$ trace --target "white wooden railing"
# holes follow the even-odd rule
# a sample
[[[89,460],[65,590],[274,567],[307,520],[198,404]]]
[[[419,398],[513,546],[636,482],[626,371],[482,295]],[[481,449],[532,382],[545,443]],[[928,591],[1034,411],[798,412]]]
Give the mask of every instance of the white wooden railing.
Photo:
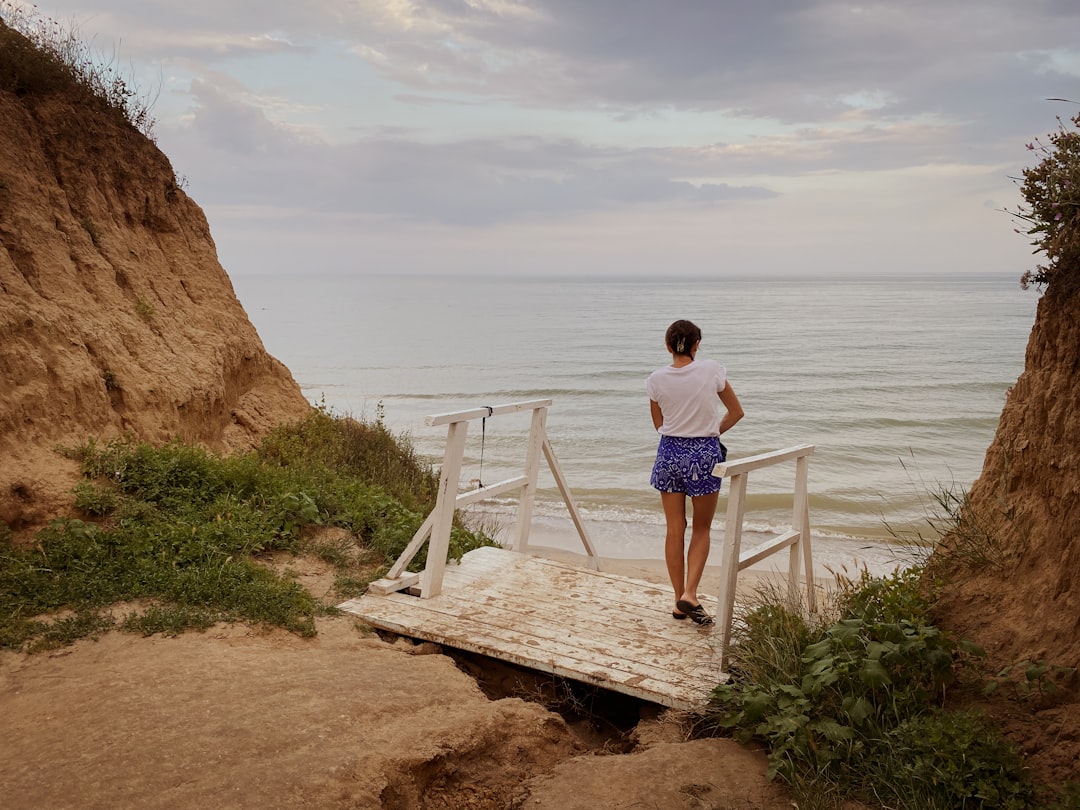
[[[447,413],[426,417],[426,426],[449,426],[435,507],[384,578],[370,584],[369,591],[380,595],[408,589],[427,599],[441,593],[455,511],[477,501],[515,490],[521,490],[513,531],[512,550],[527,552],[541,456],[545,458],[586,551],[590,566],[599,571],[600,562],[546,434],[546,417],[553,400],[542,399]],[[713,475],[729,479],[729,489],[723,546],[717,623],[721,632],[720,648],[721,668],[726,669],[738,575],[746,568],[782,550],[789,549],[788,592],[793,607],[799,603],[799,568],[804,569],[808,609],[815,610],[815,598],[808,504],[808,463],[815,446],[802,445],[717,464]],[[532,414],[523,473],[519,476],[464,492],[459,492],[463,458],[469,422],[528,411]],[[748,475],[751,471],[793,460],[795,467],[792,528],[748,551],[741,552]],[[425,569],[419,573],[405,571],[425,542],[429,543]]]
[[[799,575],[800,561],[804,569],[807,604],[810,611],[815,610],[815,597],[808,503],[808,471],[809,457],[816,448],[812,445],[801,445],[726,462],[715,466],[713,475],[729,479],[728,503],[722,553],[718,624],[721,631],[721,668],[726,670],[728,645],[730,641],[738,574],[750,566],[784,549],[789,548],[788,595],[793,607],[799,604]],[[742,553],[741,548],[748,475],[751,471],[792,460],[796,463],[793,505],[792,529],[784,532],[753,549]]]
[[[527,551],[541,455],[545,458],[587,553],[590,566],[599,571],[600,563],[546,434],[546,416],[552,400],[544,399],[483,407],[426,417],[425,424],[429,426],[448,425],[448,432],[435,507],[385,577],[369,585],[369,592],[386,594],[419,586],[419,595],[423,598],[435,597],[441,593],[455,511],[471,503],[515,490],[521,490],[514,527],[512,549],[521,552]],[[523,475],[465,492],[459,492],[461,471],[469,422],[531,410],[532,417]],[[410,573],[405,570],[426,541],[429,541],[425,567],[422,573]]]

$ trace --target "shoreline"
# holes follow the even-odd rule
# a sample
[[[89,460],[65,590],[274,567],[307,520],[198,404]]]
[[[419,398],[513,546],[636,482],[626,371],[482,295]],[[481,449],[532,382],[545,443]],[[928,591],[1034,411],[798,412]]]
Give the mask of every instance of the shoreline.
[[[833,579],[834,574],[848,572],[854,575],[864,566],[873,576],[886,576],[899,567],[907,567],[917,560],[918,552],[898,543],[891,544],[866,538],[838,538],[811,533],[811,546],[815,579]],[[657,565],[664,571],[662,526],[596,521],[587,521],[585,527],[599,558],[614,565],[624,564],[639,568],[651,568]],[[529,536],[529,550],[545,549],[553,553],[574,555],[585,561],[585,548],[571,519],[534,516]],[[745,569],[760,574],[787,573],[787,553],[780,552]],[[721,546],[724,536],[723,526],[714,523],[708,568],[719,568]],[[774,535],[743,529],[741,548],[744,552],[769,540]],[[510,513],[495,533],[495,540],[509,546],[514,517]]]
[[[586,530],[596,551],[602,571],[665,586],[670,585],[663,557],[663,537],[658,527],[596,521],[586,523]],[[888,576],[898,568],[908,567],[917,561],[916,555],[910,548],[865,540],[820,537],[810,533],[815,586],[828,589],[839,575],[850,579],[857,578],[864,567],[874,577]],[[589,558],[570,518],[537,517],[530,528],[528,554],[587,567]],[[786,583],[788,553],[782,551],[739,572],[736,596],[742,600],[752,600],[759,591]],[[718,597],[721,579],[720,553],[724,528],[713,525],[711,555],[704,573],[699,591],[706,599]],[[772,539],[770,535],[745,530],[741,542],[744,551]],[[495,539],[506,547],[511,545],[512,516],[495,534]],[[628,531],[637,536],[627,539]]]

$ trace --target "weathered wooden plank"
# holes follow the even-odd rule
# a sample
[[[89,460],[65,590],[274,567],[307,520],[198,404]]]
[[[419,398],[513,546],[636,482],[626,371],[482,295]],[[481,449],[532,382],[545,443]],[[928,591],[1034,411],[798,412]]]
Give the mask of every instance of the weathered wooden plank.
[[[574,666],[566,666],[558,660],[541,660],[521,650],[503,650],[467,639],[444,639],[437,634],[417,631],[408,624],[388,621],[376,625],[391,631],[424,639],[456,648],[504,660],[536,670],[598,686],[671,707],[686,709],[699,708],[707,699],[709,690],[702,689],[696,682],[688,686],[683,679],[674,679],[668,683],[655,683],[642,676],[634,676],[623,681],[615,681],[604,672],[586,672]]]
[[[500,549],[477,549],[446,569],[443,594],[426,600],[397,592],[384,596],[369,594],[339,606],[380,628],[509,661],[538,670],[600,686],[666,705],[684,708],[702,705],[717,682],[727,679],[720,667],[718,628],[704,628],[671,619],[667,587]]]
[[[597,570],[601,569],[600,559],[580,515],[571,491],[555,455],[554,450],[546,436],[543,441],[542,448],[550,470],[571,516],[572,521],[585,548],[590,567]]]
[[[565,627],[556,629],[525,622],[514,622],[510,616],[495,616],[490,614],[465,621],[452,613],[426,609],[422,615],[424,637],[438,636],[442,643],[455,647],[468,643],[506,652],[521,651],[520,655],[539,662],[558,662],[562,668],[583,673],[607,673],[607,677],[616,682],[639,676],[659,682],[691,679],[707,681],[710,688],[719,682],[719,668],[701,661],[714,657],[712,648],[702,649],[702,655],[683,661],[671,658],[671,647],[647,651],[619,646],[608,639],[596,639],[568,633]],[[387,611],[388,619],[395,611]]]
[[[718,464],[713,468],[713,475],[719,477],[727,477],[747,473],[753,470],[801,457],[811,455],[815,449],[815,445],[800,445],[752,456],[736,459]]]
[[[501,494],[519,489],[527,482],[527,478],[523,476],[517,476],[497,483],[459,494],[456,497],[455,504],[458,509],[478,501],[496,497]]]
[[[533,646],[516,639],[495,637],[474,633],[464,638],[458,631],[461,627],[455,622],[444,622],[431,614],[425,616],[423,629],[416,631],[409,622],[401,617],[381,620],[378,625],[408,635],[413,635],[459,649],[465,649],[533,668],[641,696],[668,705],[673,705],[664,695],[676,696],[684,703],[704,701],[711,690],[724,676],[716,669],[707,667],[680,667],[652,668],[619,659],[611,660],[585,649],[547,642]],[[619,688],[633,686],[634,692]]]
[[[645,581],[581,569],[569,564],[537,557],[525,557],[497,549],[479,549],[469,554],[469,565],[448,567],[447,577],[453,584],[455,599],[471,599],[487,604],[499,598],[514,604],[520,613],[539,612],[547,614],[575,607],[585,612],[576,618],[581,624],[602,626],[607,633],[631,626],[643,619],[652,621],[652,633],[674,641],[684,637],[685,624],[671,618],[672,598],[667,588]],[[702,603],[709,612],[715,611],[715,599],[704,597]]]
[[[740,571],[791,545],[800,538],[801,532],[797,530],[789,530],[762,544],[740,554],[738,567]]]
[[[417,573],[407,573],[395,578],[384,578],[369,583],[368,588],[369,592],[383,595],[407,589],[415,586],[419,583],[420,575]]]
[[[504,635],[508,633],[591,649],[606,654],[615,654],[648,663],[666,666],[672,649],[679,647],[698,647],[702,656],[708,657],[716,646],[710,628],[699,628],[691,622],[683,622],[665,638],[654,632],[656,623],[640,622],[631,627],[619,626],[616,617],[604,625],[587,621],[569,627],[567,619],[574,621],[580,618],[561,611],[533,611],[525,613],[510,608],[463,602],[452,598],[432,600],[432,604],[415,604],[412,597],[402,597],[383,609],[376,605],[370,605],[371,611],[409,613],[420,617],[430,615],[457,622],[470,632]]]

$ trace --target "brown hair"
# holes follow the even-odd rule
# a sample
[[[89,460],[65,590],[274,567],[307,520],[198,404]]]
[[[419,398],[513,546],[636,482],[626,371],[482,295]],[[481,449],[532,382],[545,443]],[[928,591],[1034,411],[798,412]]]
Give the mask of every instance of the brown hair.
[[[677,320],[668,327],[665,337],[667,347],[675,354],[689,356],[695,344],[701,340],[701,330],[694,324],[687,320]]]

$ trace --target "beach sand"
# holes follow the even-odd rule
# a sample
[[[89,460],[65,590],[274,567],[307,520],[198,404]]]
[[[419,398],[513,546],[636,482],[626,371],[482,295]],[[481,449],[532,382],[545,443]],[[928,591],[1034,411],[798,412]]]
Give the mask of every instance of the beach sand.
[[[662,527],[600,522],[586,524],[586,530],[596,550],[602,570],[628,577],[661,584],[669,583],[665,562],[662,558],[663,544]],[[918,555],[909,548],[868,540],[812,536],[811,545],[815,584],[827,589],[839,574],[853,580],[864,567],[873,576],[885,576],[916,561]],[[529,536],[529,552],[538,556],[561,560],[584,566],[588,564],[585,548],[571,520],[546,517],[534,519]],[[739,574],[737,592],[740,598],[748,598],[758,589],[787,581],[788,552],[784,550],[751,566]],[[721,574],[720,562],[724,532],[714,525],[710,558],[699,591],[702,595],[716,597],[719,591]],[[743,552],[768,541],[771,536],[755,532],[743,532],[741,547]],[[510,544],[511,526],[503,526],[496,539],[506,545]],[[651,547],[655,549],[655,556],[642,554]]]

